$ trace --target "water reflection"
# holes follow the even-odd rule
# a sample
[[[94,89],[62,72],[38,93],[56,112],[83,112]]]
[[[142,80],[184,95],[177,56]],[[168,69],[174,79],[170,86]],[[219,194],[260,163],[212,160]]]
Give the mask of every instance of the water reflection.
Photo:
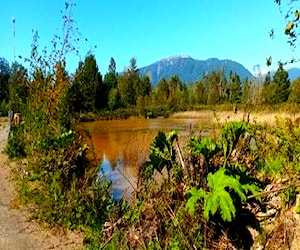
[[[114,186],[114,196],[117,200],[124,195],[129,198],[132,192],[136,186],[136,182],[139,168],[148,157],[150,144],[159,130],[167,132],[173,130],[177,130],[180,134],[182,138],[186,138],[192,131],[195,132],[202,130],[207,130],[210,122],[209,117],[207,120],[201,119],[154,119],[144,120],[145,119],[136,120],[99,121],[87,122],[82,124],[89,132],[91,136],[90,141],[86,138],[87,142],[94,151],[95,157],[101,162],[101,169],[100,176],[105,175],[107,179],[113,182]]]
[[[135,176],[130,175],[130,173],[126,174],[122,172],[123,167],[123,163],[122,160],[117,160],[116,165],[112,165],[111,163],[105,154],[104,153],[102,162],[100,168],[100,174],[99,172],[100,178],[106,177],[105,178],[110,181],[114,184],[113,189],[113,195],[116,200],[117,200],[121,199],[124,195],[128,199],[130,198],[133,192],[136,185],[135,180]]]

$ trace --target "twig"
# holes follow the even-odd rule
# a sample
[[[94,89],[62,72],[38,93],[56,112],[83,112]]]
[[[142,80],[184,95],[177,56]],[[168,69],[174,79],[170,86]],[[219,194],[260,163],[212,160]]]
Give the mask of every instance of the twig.
[[[124,177],[133,189],[136,193],[137,191],[137,190],[134,186],[130,180],[120,169],[116,168],[119,173]]]
[[[286,186],[279,188],[273,190],[267,191],[262,192],[248,196],[247,199],[249,199],[253,198],[267,195],[271,193],[275,193],[280,191],[288,189],[292,186],[296,187],[300,187],[300,183],[298,183],[300,182],[296,183],[292,185]]]
[[[178,151],[179,159],[183,169],[185,169],[185,164],[184,163],[182,154],[178,143],[178,140],[176,140],[176,143],[175,143],[177,151]]]
[[[110,236],[106,242],[105,242],[103,246],[98,249],[104,249],[111,240],[113,239],[114,235],[113,235],[111,236]]]

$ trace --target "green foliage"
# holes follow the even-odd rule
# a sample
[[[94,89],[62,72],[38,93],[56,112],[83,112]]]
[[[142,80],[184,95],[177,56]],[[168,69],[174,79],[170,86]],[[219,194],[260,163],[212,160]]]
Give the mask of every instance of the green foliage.
[[[230,156],[233,151],[234,148],[236,147],[241,135],[246,132],[247,128],[246,124],[242,122],[238,122],[232,121],[234,122],[230,122],[221,130],[222,139],[221,141],[225,159],[224,163],[224,167],[226,165],[228,157]]]
[[[207,89],[208,87],[207,93],[208,97],[207,102],[207,104],[214,105],[222,103],[223,101],[226,97],[226,87],[227,81],[223,69],[221,69],[221,70],[217,72],[213,72],[205,79],[207,82]]]
[[[292,183],[289,188],[283,191],[280,195],[282,200],[283,206],[290,208],[295,203],[297,194],[298,193],[295,186]]]
[[[27,99],[29,94],[28,91],[29,91],[28,84],[28,74],[26,69],[21,65],[17,63],[13,63],[12,66],[12,72],[9,81],[9,108],[15,112],[21,112],[25,110],[26,109]]]
[[[134,209],[129,210],[125,213],[123,217],[128,223],[132,225],[132,224],[136,223],[139,218],[141,215],[141,214],[144,204],[141,200],[140,202],[138,202],[136,206],[135,205]]]
[[[73,84],[70,88],[68,96],[69,96],[71,102],[75,112],[88,112],[92,111],[94,112],[100,108],[105,106],[105,104],[101,102],[105,100],[101,95],[105,93],[102,84],[102,77],[98,69],[97,63],[95,58],[93,55],[89,55],[85,58],[84,62],[80,62],[76,71]]]
[[[32,48],[32,53],[30,61],[30,75],[27,77],[27,71],[19,64],[13,64],[13,72],[10,79],[10,109],[21,112],[23,120],[21,125],[13,127],[8,140],[6,151],[10,157],[25,157],[28,164],[21,166],[20,173],[26,173],[18,176],[17,185],[21,201],[35,208],[32,217],[48,222],[52,226],[60,226],[83,231],[87,242],[99,242],[98,238],[104,223],[111,213],[114,202],[111,195],[111,184],[104,180],[99,179],[99,167],[97,162],[87,158],[86,154],[88,147],[82,143],[82,138],[77,129],[75,121],[74,112],[82,111],[95,111],[101,107],[101,86],[102,80],[94,56],[90,55],[86,57],[84,63],[81,62],[73,80],[65,70],[66,65],[64,61],[66,53],[74,50],[72,31],[74,27],[74,20],[71,16],[73,3],[66,3],[66,12],[63,16],[63,26],[64,36],[62,40],[56,35],[52,42],[53,50],[49,56],[43,50],[43,56],[39,55],[38,46],[38,32],[35,33]]]
[[[113,88],[109,91],[108,98],[108,106],[110,110],[115,110],[119,107],[121,106],[119,100],[119,96],[118,89],[114,88]]]
[[[67,132],[65,132],[57,136],[53,136],[48,138],[43,139],[40,143],[40,148],[44,150],[55,150],[59,148],[63,148],[67,146],[71,141],[73,141],[76,135],[76,134],[74,131],[70,130]]]
[[[136,105],[136,103],[138,96],[138,92],[140,85],[141,80],[140,79],[136,62],[136,58],[132,58],[130,61],[130,66],[124,71],[123,76],[119,77],[118,84],[118,92],[119,92],[122,104],[126,107],[128,107]]]
[[[11,74],[11,70],[8,61],[4,58],[0,58],[0,99],[1,103],[4,99],[7,102],[9,98],[8,87],[9,79]]]
[[[21,158],[26,156],[24,132],[23,128],[12,128],[12,130],[10,136],[9,136],[7,145],[5,150],[9,157],[10,158]]]
[[[215,155],[220,151],[220,149],[216,142],[211,138],[210,137],[206,137],[201,140],[199,138],[195,137],[190,139],[189,147],[193,150],[193,154],[196,156],[199,156],[200,154],[204,157],[207,162]]]
[[[274,157],[276,158],[270,157],[270,159],[265,159],[265,163],[263,167],[263,171],[267,173],[268,175],[274,177],[274,176],[278,176],[285,170],[282,167],[283,161],[284,161],[282,157],[278,156]]]
[[[160,131],[153,141],[150,147],[150,150],[149,159],[145,164],[142,170],[143,176],[146,178],[151,178],[155,169],[161,173],[164,167],[166,167],[169,172],[171,168],[172,168],[175,163],[176,165],[176,157],[175,150],[173,146],[173,144],[177,139],[179,134],[175,131],[170,132],[166,137],[166,134]]]
[[[280,63],[279,64],[278,70],[275,73],[273,77],[273,83],[275,87],[275,94],[273,103],[279,103],[286,102],[288,99],[290,92],[290,81],[288,77],[288,72],[283,69],[283,65],[284,64]]]
[[[0,116],[7,116],[8,114],[8,106],[5,100],[3,100],[0,105]]]
[[[246,201],[246,196],[242,187],[238,180],[230,176],[226,175],[224,169],[219,169],[216,173],[212,174],[210,172],[207,178],[208,184],[209,189],[210,187],[210,192],[205,200],[204,207],[204,217],[209,220],[209,216],[210,212],[213,216],[215,214],[218,208],[220,208],[220,212],[221,216],[224,221],[230,221],[234,218],[236,211],[234,204],[229,192],[224,188],[228,188],[230,191],[232,190],[236,192],[240,198],[242,202]]]
[[[163,79],[158,83],[156,88],[153,92],[156,103],[160,105],[165,109],[172,112],[178,111],[185,110],[187,105],[187,98],[188,92],[186,87],[181,81],[178,76],[171,76],[168,80],[164,79]]]
[[[196,187],[192,187],[190,191],[189,190],[190,195],[191,195],[186,204],[186,207],[188,211],[190,214],[194,214],[196,210],[196,205],[200,199],[202,199],[206,197],[206,194],[204,190],[202,189],[197,189]]]
[[[214,215],[219,209],[219,211],[223,220],[230,222],[235,217],[236,213],[236,209],[232,198],[230,192],[233,191],[237,194],[242,202],[246,202],[246,194],[242,184],[239,181],[239,180],[231,176],[225,174],[226,169],[219,169],[215,174],[209,173],[207,179],[207,184],[209,188],[209,192],[205,192],[203,189],[197,190],[195,188],[190,191],[191,195],[187,203],[187,208],[190,213],[195,213],[195,203],[200,199],[204,198],[204,203],[203,207],[204,211],[204,217],[209,221],[210,215]]]
[[[178,135],[174,132],[167,134],[160,131],[151,144],[149,159],[142,168],[140,174],[141,180],[138,187],[137,200],[129,206],[127,211],[120,217],[122,221],[112,235],[129,248],[168,248],[172,249],[211,248],[209,237],[217,237],[221,231],[235,231],[237,225],[247,232],[246,226],[255,227],[251,213],[247,208],[255,199],[248,200],[247,197],[261,191],[256,179],[248,170],[255,167],[257,163],[250,157],[246,161],[233,155],[247,155],[256,154],[257,150],[250,150],[250,135],[243,136],[250,126],[240,122],[231,122],[222,128],[219,139],[213,139],[209,137],[201,138],[194,137],[189,140],[188,150],[183,153],[187,158],[179,164],[177,160],[182,156],[175,143]],[[159,183],[153,178],[154,170],[161,172],[165,166],[168,171],[167,180]],[[132,232],[143,232],[143,235],[136,233],[135,237]],[[250,223],[244,218],[252,218]],[[119,247],[118,243],[110,246]]]
[[[229,101],[232,103],[240,103],[241,99],[242,90],[241,87],[241,82],[239,76],[235,73],[231,73],[229,81],[229,87],[228,85],[229,91]]]
[[[252,85],[251,81],[250,81],[247,79],[245,79],[242,84],[243,86],[242,90],[241,103],[249,105],[250,103],[251,105],[252,99],[252,94],[251,90],[253,89],[253,85]]]
[[[293,82],[292,82],[291,86],[291,90],[288,101],[292,103],[294,103],[299,104],[300,102],[300,78],[298,78]]]

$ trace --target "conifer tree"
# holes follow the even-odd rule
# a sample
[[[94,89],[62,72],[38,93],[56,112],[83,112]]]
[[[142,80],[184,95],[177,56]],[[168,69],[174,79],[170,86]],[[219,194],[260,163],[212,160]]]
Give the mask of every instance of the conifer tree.
[[[104,100],[102,90],[102,77],[98,69],[95,57],[93,55],[89,55],[85,58],[84,62],[80,62],[76,71],[73,84],[71,88],[71,94],[70,94],[74,107],[75,112],[93,112],[104,106]]]
[[[116,102],[111,100],[112,97],[116,97],[117,89],[117,80],[116,67],[116,63],[113,57],[112,56],[108,69],[108,73],[105,74],[103,82],[103,102],[105,107],[115,107],[112,109],[115,109],[117,107],[114,103]],[[111,93],[112,91],[113,93],[113,94]],[[115,98],[112,99],[115,100]],[[110,106],[109,104],[110,101]]]
[[[242,92],[241,87],[241,82],[239,76],[235,73],[231,73],[230,75],[229,92],[229,101],[232,103],[239,103],[240,101]]]
[[[279,63],[279,67],[275,73],[273,77],[273,79],[272,83],[274,84],[275,90],[273,101],[274,104],[279,103],[286,102],[288,99],[290,91],[290,82],[288,74],[288,72],[283,69],[283,64],[281,63]]]

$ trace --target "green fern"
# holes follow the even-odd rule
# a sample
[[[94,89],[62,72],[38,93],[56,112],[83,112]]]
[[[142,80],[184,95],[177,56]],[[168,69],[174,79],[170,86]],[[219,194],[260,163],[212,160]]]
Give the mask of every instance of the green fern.
[[[198,201],[203,198],[204,199],[204,203],[203,207],[204,211],[204,218],[209,220],[210,215],[214,215],[218,211],[219,211],[223,220],[230,222],[235,217],[236,213],[236,209],[233,200],[231,196],[231,191],[234,191],[238,196],[242,202],[245,202],[247,198],[245,192],[251,188],[246,185],[243,186],[238,179],[231,176],[225,174],[226,169],[220,169],[213,174],[209,172],[207,179],[209,190],[209,192],[206,192],[202,189],[196,189],[195,187],[191,189],[190,194],[192,195],[189,199],[186,206],[189,213],[193,214],[195,211],[195,206]]]
[[[204,217],[209,220],[209,212],[214,216],[219,206],[220,210],[221,216],[224,221],[231,221],[235,215],[236,211],[234,204],[229,192],[225,188],[235,191],[243,202],[247,199],[242,186],[238,179],[231,176],[225,175],[225,169],[220,169],[214,174],[209,173],[207,178],[208,182],[208,186],[211,191],[207,197],[206,201],[204,205]]]

